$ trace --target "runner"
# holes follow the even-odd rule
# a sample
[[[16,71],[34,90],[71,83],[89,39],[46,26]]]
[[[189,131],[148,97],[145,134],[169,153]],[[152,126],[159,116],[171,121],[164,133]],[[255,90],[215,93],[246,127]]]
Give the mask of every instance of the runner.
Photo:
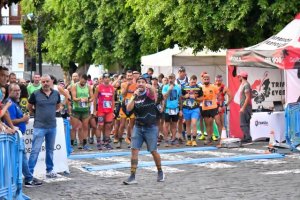
[[[118,132],[120,125],[120,112],[122,100],[121,89],[121,85],[125,80],[123,75],[119,75],[115,81],[114,81],[112,85],[114,88],[115,92],[114,96],[115,98],[114,115],[114,126],[113,130],[114,134],[114,144],[116,147],[117,148],[121,148],[119,145],[122,143],[119,143]]]
[[[110,150],[114,148],[110,145],[110,133],[112,129],[112,124],[114,116],[114,89],[112,85],[110,83],[110,76],[108,73],[104,73],[103,76],[103,84],[100,84],[96,90],[95,89],[94,99],[95,97],[94,106],[94,115],[98,117],[98,125],[96,133],[97,139],[97,147],[98,151],[104,149]],[[101,139],[101,132],[103,132],[103,146],[102,148]],[[97,105],[97,101],[98,103],[98,108]]]
[[[132,97],[127,106],[128,112],[133,110],[136,116],[136,123],[134,127],[132,139],[131,150],[131,174],[128,179],[123,182],[126,185],[137,184],[135,177],[137,167],[138,163],[138,154],[144,142],[147,144],[147,149],[152,155],[156,165],[158,171],[157,178],[157,182],[163,182],[165,177],[161,167],[161,159],[159,154],[157,151],[157,137],[158,131],[156,113],[155,97],[155,93],[154,89],[151,85],[146,83],[146,78],[140,77],[137,81],[138,87],[135,91]]]
[[[91,116],[89,122],[89,133],[88,138],[89,136],[88,140],[89,144],[94,144],[94,135],[96,134],[97,126],[97,116],[94,115],[94,104],[91,104],[90,110],[91,112]],[[99,83],[98,78],[94,78],[93,80],[93,84],[92,89],[93,89],[93,93],[95,93],[95,92],[98,87]],[[97,99],[94,99],[94,102],[95,100],[97,105]]]
[[[75,125],[75,127],[78,127],[78,124],[82,123],[82,130],[79,134],[79,138],[81,145],[78,146],[78,150],[79,149],[89,150],[88,151],[92,150],[87,144],[88,131],[89,127],[88,126],[90,115],[90,103],[93,102],[93,94],[92,89],[87,83],[87,75],[86,74],[82,75],[79,82],[73,85],[71,89],[73,101],[72,112],[73,121]]]
[[[221,140],[222,130],[224,127],[224,114],[226,111],[227,104],[228,106],[232,100],[232,96],[229,90],[223,83],[222,75],[217,75],[215,79],[215,84],[218,88],[219,92],[217,96],[218,113],[215,117],[216,122],[218,126],[219,138]],[[228,97],[227,103],[225,103],[225,95],[229,96]]]
[[[199,119],[200,115],[199,102],[202,100],[203,92],[201,87],[197,86],[197,77],[194,75],[192,75],[189,80],[190,80],[188,85],[183,86],[182,91],[183,102],[182,104],[183,112],[183,116],[186,124],[187,138],[186,146],[197,146],[196,138],[197,136],[197,122]]]
[[[162,87],[160,87],[158,83],[158,79],[157,77],[153,77],[151,83],[152,81],[152,86],[154,87],[155,91],[155,99],[157,110],[157,117],[159,130],[158,137],[158,145],[159,145],[163,137],[163,127],[161,123],[161,121],[163,114],[164,108],[164,104],[162,92]],[[162,135],[159,134],[162,133]]]
[[[123,97],[122,106],[120,112],[120,118],[121,118],[119,131],[118,132],[118,136],[119,142],[118,147],[121,148],[122,140],[125,127],[125,122],[126,124],[128,118],[129,122],[127,126],[127,135],[125,139],[125,141],[129,146],[131,142],[131,133],[134,125],[135,117],[133,111],[127,111],[126,107],[129,101],[137,87],[135,82],[134,84],[133,79],[133,74],[131,70],[126,71],[126,82],[122,83],[121,86],[121,93]]]
[[[199,119],[200,123],[199,123],[201,135],[197,138],[200,140],[204,140],[206,139],[206,135],[207,135],[204,131],[204,120],[202,114],[201,116],[202,110],[202,100],[200,103],[200,117]],[[203,85],[203,77],[206,73],[207,75],[207,72],[202,72],[200,75],[200,80],[202,81],[200,81],[196,84],[200,87],[204,86]]]
[[[207,135],[207,136],[204,143],[206,145],[212,144],[213,127],[214,118],[218,113],[217,97],[218,91],[219,93],[218,88],[214,85],[210,83],[210,78],[209,74],[205,74],[203,77],[203,84],[202,88],[203,92],[202,111],[202,115],[204,119]]]
[[[170,144],[173,145],[178,144],[178,139],[176,138],[177,126],[179,115],[182,116],[182,112],[179,108],[180,103],[181,89],[179,85],[175,84],[175,73],[174,75],[173,73],[169,75],[169,84],[164,86],[162,90],[162,93],[166,102],[165,111],[164,116],[165,114],[165,124],[164,129],[165,127],[164,133],[165,145],[167,148]],[[169,128],[171,131],[171,139],[169,142],[168,138]]]
[[[178,133],[179,143],[182,144],[185,139],[186,131],[186,125],[184,121],[183,116],[179,116],[178,125]],[[186,84],[190,83],[189,82],[188,78],[186,74],[186,70],[182,65],[178,70],[178,78],[176,79],[176,83],[181,86],[182,89]]]

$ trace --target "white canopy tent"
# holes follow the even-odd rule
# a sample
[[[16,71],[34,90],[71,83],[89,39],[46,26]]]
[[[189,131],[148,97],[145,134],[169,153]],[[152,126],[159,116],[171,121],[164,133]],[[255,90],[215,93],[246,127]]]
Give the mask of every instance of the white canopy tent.
[[[201,72],[205,71],[213,77],[220,74],[226,79],[226,50],[222,50],[215,52],[205,49],[202,51],[195,54],[193,53],[193,49],[189,48],[185,49],[181,49],[176,45],[173,49],[169,48],[157,53],[145,56],[142,56],[141,61],[141,69],[142,73],[146,73],[148,68],[150,67],[154,69],[154,75],[157,76],[161,73],[165,75],[172,73],[177,73],[179,67],[184,66],[186,70],[188,77],[192,75],[197,75],[198,79]]]

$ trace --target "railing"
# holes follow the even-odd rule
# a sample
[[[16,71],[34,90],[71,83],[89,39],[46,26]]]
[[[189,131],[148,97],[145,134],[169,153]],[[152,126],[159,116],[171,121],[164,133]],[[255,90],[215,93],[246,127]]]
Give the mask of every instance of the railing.
[[[0,19],[1,19],[0,24],[3,25],[9,25],[9,17],[7,16],[2,16]]]
[[[71,142],[70,134],[71,136],[71,128],[70,121],[68,119],[64,119],[65,135],[66,145],[67,157],[68,155],[68,158],[72,151]]]
[[[297,146],[299,146],[300,144],[300,103],[291,103],[289,104],[288,104],[286,109],[285,112],[286,127],[285,134],[286,141],[289,146],[290,146],[291,150],[297,150]]]
[[[0,199],[8,199],[6,200],[15,199],[29,199],[24,195],[23,197],[22,188],[22,155],[24,148],[24,143],[22,138],[22,134],[19,132],[15,134],[9,135],[4,133],[0,133]]]

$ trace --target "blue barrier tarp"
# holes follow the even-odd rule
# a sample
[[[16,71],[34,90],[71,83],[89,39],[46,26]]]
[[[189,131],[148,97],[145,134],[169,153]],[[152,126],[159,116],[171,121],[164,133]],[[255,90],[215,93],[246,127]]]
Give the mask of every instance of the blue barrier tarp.
[[[227,157],[215,158],[209,158],[189,159],[184,160],[168,161],[162,161],[162,166],[178,165],[187,164],[198,164],[202,163],[221,162],[238,162],[248,160],[269,159],[273,159],[284,158],[284,155],[275,153],[276,154],[257,154],[238,156]],[[118,163],[120,164],[115,164],[109,165],[83,166],[83,168],[89,171],[95,171],[108,170],[115,169],[130,168],[130,163]],[[150,167],[155,166],[155,162],[142,162],[138,164],[138,167]]]
[[[70,155],[69,159],[86,159],[99,158],[103,158],[117,156],[130,156],[132,152],[128,151],[122,151],[124,152],[119,152],[101,153],[84,154],[76,155]],[[172,149],[158,150],[159,153],[174,153],[190,151],[205,151],[216,150],[219,148],[213,147],[195,147],[193,148],[186,148]],[[150,152],[146,151],[141,151],[140,150],[139,155],[143,155],[150,154]]]

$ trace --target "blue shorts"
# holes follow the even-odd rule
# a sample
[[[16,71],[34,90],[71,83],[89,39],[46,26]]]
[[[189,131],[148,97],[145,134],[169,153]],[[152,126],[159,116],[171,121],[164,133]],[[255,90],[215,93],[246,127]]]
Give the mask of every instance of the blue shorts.
[[[194,119],[198,120],[200,117],[200,110],[197,106],[197,108],[191,109],[183,108],[183,116],[185,120],[189,120]]]
[[[135,125],[133,129],[133,133],[131,139],[131,148],[134,149],[138,149],[140,150],[143,144],[143,142],[145,142],[147,146],[147,150],[150,152],[158,150],[157,149],[158,130],[158,125],[146,126]]]

